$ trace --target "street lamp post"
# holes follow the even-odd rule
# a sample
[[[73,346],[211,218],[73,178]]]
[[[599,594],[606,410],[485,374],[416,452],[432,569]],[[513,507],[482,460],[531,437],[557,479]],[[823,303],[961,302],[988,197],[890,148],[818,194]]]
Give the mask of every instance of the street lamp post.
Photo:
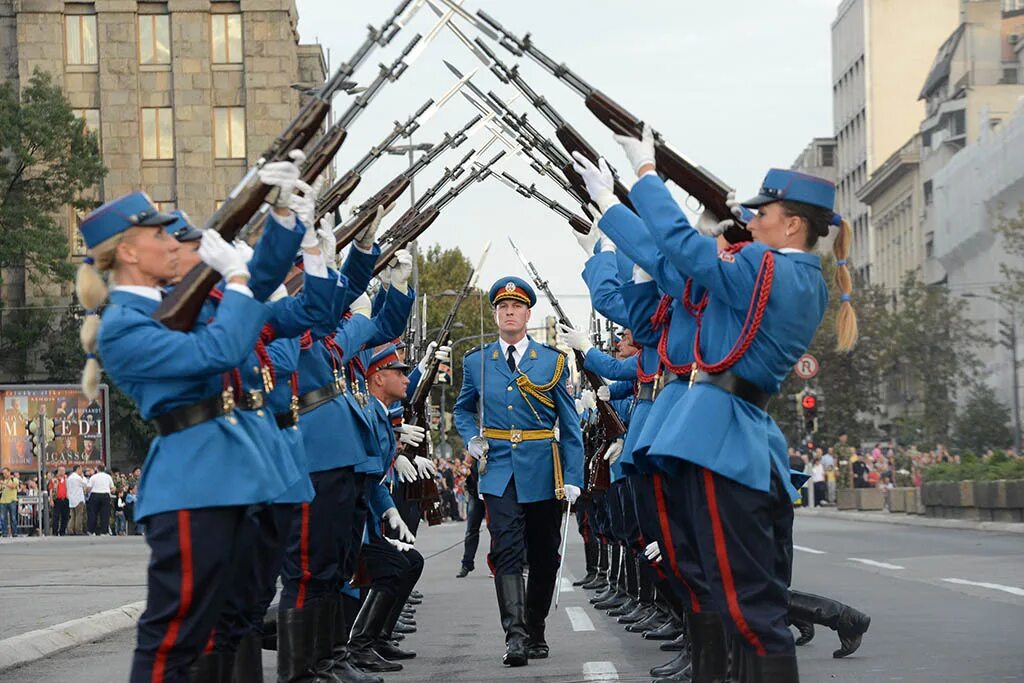
[[[1011,359],[1011,372],[1014,431],[1014,448],[1018,451],[1021,447],[1021,436],[1022,438],[1019,398],[1018,365],[1016,328],[1015,307],[994,296],[972,293],[964,293],[960,295],[964,298],[984,299],[994,302],[1008,313],[1008,331],[1004,345],[1009,348]]]

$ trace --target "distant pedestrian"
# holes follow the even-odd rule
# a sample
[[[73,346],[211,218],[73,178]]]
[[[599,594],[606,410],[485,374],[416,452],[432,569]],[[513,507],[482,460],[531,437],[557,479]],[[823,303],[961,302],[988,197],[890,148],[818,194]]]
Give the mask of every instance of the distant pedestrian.
[[[86,501],[85,496],[87,483],[82,474],[82,467],[74,464],[72,474],[67,478],[68,496],[70,511],[70,534],[75,535],[83,535],[86,531]]]
[[[101,463],[94,474],[89,478],[88,485],[89,500],[87,509],[89,526],[88,530],[90,534],[101,535],[108,535],[110,531],[111,507],[111,494],[113,490],[113,480],[105,471],[105,466]]]
[[[827,494],[827,487],[824,466],[822,462],[822,456],[816,454],[811,469],[811,478],[813,483],[814,493],[814,503],[815,507],[828,503]]]
[[[0,537],[7,535],[14,537],[18,535],[18,524],[17,501],[19,486],[18,474],[4,467],[0,481]]]
[[[57,468],[57,474],[49,481],[49,492],[53,505],[52,535],[65,536],[70,518],[70,507],[68,493],[67,477],[65,467],[61,466]]]

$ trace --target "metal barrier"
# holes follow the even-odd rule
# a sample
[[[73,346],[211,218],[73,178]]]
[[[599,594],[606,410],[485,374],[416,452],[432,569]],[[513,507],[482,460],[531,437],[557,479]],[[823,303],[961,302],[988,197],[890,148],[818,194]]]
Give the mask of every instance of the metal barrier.
[[[34,530],[38,529],[42,529],[41,524],[43,520],[44,498],[42,495],[26,495],[18,498],[17,505],[17,523],[20,534],[32,535]]]

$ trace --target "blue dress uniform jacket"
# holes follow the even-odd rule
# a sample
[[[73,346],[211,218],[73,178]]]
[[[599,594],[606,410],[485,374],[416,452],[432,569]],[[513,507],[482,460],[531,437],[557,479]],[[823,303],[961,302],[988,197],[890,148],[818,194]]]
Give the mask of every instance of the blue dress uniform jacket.
[[[623,381],[631,382],[636,379],[638,356],[634,355],[624,359],[618,359],[595,348],[590,348],[585,355],[584,368],[595,372],[602,377],[608,380]]]
[[[150,317],[160,303],[137,295],[114,290],[103,314],[98,346],[108,375],[135,402],[144,420],[219,394],[223,388],[221,374],[239,366],[251,349],[270,312],[265,305],[240,293],[226,291],[214,321],[188,333],[172,331]],[[158,436],[152,441],[143,469],[134,516],[139,520],[166,511],[258,503],[279,496],[286,487],[265,449],[256,444],[234,416],[222,416],[166,436]],[[244,471],[245,477],[233,476]]]
[[[380,480],[386,469],[390,466],[390,462],[397,446],[397,442],[391,424],[389,413],[376,398],[371,397],[366,409],[369,426],[365,447],[370,455],[369,461],[378,464],[374,470],[367,469],[368,476],[367,481],[367,502],[373,518],[379,520],[384,512],[395,505],[386,486]]]
[[[277,382],[269,395],[268,406],[274,414],[286,413],[290,411],[292,393],[289,381],[291,375],[298,367],[300,351],[298,338],[276,339],[266,346],[276,372]],[[301,475],[297,481],[272,502],[280,504],[309,502],[313,498],[314,490],[308,474],[309,470],[308,460],[301,431],[297,424],[279,430],[288,455],[294,462]]]
[[[545,430],[553,428],[557,419],[560,433],[559,450],[565,483],[581,487],[583,458],[582,437],[574,402],[567,389],[568,370],[563,353],[531,340],[515,374],[509,370],[498,341],[469,352],[463,363],[463,386],[454,408],[455,426],[466,443],[478,433],[477,413],[480,388],[484,387],[485,427],[504,430]],[[490,439],[486,472],[480,476],[479,493],[501,497],[514,475],[517,499],[520,504],[554,499],[554,475],[551,440],[523,441],[517,445],[505,440]],[[546,393],[555,406],[549,407],[517,386],[517,378],[523,374],[536,386],[554,383]],[[482,353],[486,381],[481,385],[481,357]],[[562,371],[555,377],[555,371],[560,365]]]
[[[616,254],[612,252],[600,252],[587,260],[582,276],[590,294],[594,310],[606,318],[620,325],[626,325],[627,312],[618,291],[621,281],[618,276],[618,268]]]
[[[790,482],[786,442],[776,423],[764,410],[714,386],[697,383],[678,403],[673,422],[667,423],[648,451],[652,458],[682,458],[756,490],[768,492],[773,467],[793,499],[798,494]],[[630,197],[649,218],[646,222],[664,254],[677,268],[711,292],[709,302],[703,315],[701,353],[711,363],[725,357],[737,339],[744,322],[766,246],[754,242],[734,255],[719,255],[715,239],[704,237],[690,228],[687,220],[660,179],[647,175],[635,184]],[[770,393],[777,393],[783,380],[809,345],[823,317],[828,301],[827,287],[821,275],[819,256],[808,253],[770,252],[775,264],[774,280],[761,326],[745,355],[730,370]],[[682,447],[681,435],[688,433],[692,436]]]
[[[273,213],[269,210],[263,233],[254,248],[252,257],[249,263],[250,278],[248,285],[256,301],[266,301],[278,286],[284,281],[292,267],[306,228],[296,215],[294,228],[285,228]]]
[[[380,253],[380,247],[375,243],[370,252],[364,252],[354,246],[350,248],[340,272],[340,276],[348,283],[347,287],[338,289],[338,297],[335,302],[334,321],[338,321],[351,305],[366,289],[373,275],[373,270]],[[377,315],[375,310],[372,315]]]

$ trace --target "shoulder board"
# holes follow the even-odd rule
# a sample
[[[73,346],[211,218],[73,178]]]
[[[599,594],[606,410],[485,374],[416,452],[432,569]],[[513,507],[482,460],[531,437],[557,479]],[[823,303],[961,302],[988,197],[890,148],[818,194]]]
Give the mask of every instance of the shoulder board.
[[[566,355],[563,351],[554,346],[541,342],[537,342],[538,345],[553,352],[557,354]]]
[[[474,348],[473,348],[466,352],[464,357],[468,357],[474,353],[478,351],[480,351],[488,345],[489,344],[483,344]]]

